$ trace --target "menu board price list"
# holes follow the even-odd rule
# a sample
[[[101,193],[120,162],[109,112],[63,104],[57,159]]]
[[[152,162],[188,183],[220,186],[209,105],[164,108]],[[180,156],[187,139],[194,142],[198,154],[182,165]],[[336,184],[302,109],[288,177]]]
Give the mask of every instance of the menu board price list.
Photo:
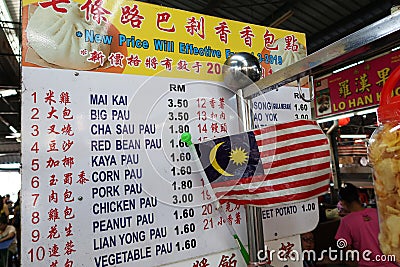
[[[309,104],[303,103],[295,103],[293,104],[294,118],[296,120],[306,120],[310,119],[309,112]]]
[[[159,204],[156,196],[148,195],[142,195],[146,192],[142,181],[144,174],[141,167],[142,161],[139,149],[156,150],[162,147],[161,139],[153,137],[158,133],[154,123],[133,123],[128,103],[128,95],[112,95],[110,99],[105,95],[96,98],[104,100],[92,101],[97,96],[92,94],[91,99],[91,104],[99,105],[104,104],[105,106],[99,114],[111,114],[110,123],[98,128],[103,129],[94,133],[98,136],[107,135],[113,132],[120,137],[111,141],[104,140],[106,145],[102,146],[101,142],[94,140],[96,147],[93,151],[101,151],[97,148],[105,148],[115,153],[103,156],[103,154],[92,156],[92,165],[95,177],[106,171],[106,178],[95,178],[104,182],[116,182],[110,176],[117,173],[117,180],[120,180],[120,172],[127,183],[96,186],[92,188],[92,198],[98,200],[93,205],[94,214],[100,215],[115,212],[122,215],[112,218],[102,218],[92,221],[93,232],[106,233],[108,235],[93,239],[93,251],[109,251],[108,248],[119,247],[131,248],[127,250],[94,257],[95,266],[106,266],[151,258],[169,252],[164,249],[164,244],[153,243],[155,240],[167,238],[168,234],[167,227],[156,227],[157,217],[155,211]],[[138,247],[137,246],[147,241],[154,241],[149,245]],[[99,116],[92,116],[98,113],[90,110],[92,119],[96,120]],[[101,170],[102,168],[116,166],[116,170]],[[121,216],[128,211],[135,211],[134,215]],[[107,107],[110,100],[111,108]],[[115,107],[121,105],[122,109]],[[137,230],[131,232],[132,228]],[[128,200],[123,197],[130,197]]]
[[[138,264],[156,266],[191,259],[195,254],[202,255],[219,252],[220,247],[213,240],[220,240],[232,249],[236,244],[230,239],[222,239],[228,232],[211,202],[211,193],[202,183],[187,144],[180,140],[182,133],[191,132],[195,141],[227,134],[224,98],[231,98],[230,93],[219,92],[212,86],[205,88],[200,84],[192,84],[189,92],[187,84],[179,84],[180,91],[168,90],[163,82],[155,78],[150,86],[145,84],[132,94],[132,80],[121,81],[119,76],[109,76],[107,82],[96,78],[101,74],[85,72],[75,76],[75,72],[51,70],[30,69],[25,76],[29,85],[40,90],[26,90],[24,95],[25,109],[25,138],[30,144],[24,146],[24,176],[29,190],[24,189],[25,209],[30,212],[23,218],[26,226],[23,252],[25,263],[32,266],[67,267],[78,265],[102,267]],[[151,105],[144,103],[141,95],[148,96],[148,87],[161,97]],[[116,81],[121,82],[119,89],[107,94]],[[199,94],[211,93],[225,97],[198,97]],[[44,87],[40,77],[53,77]],[[205,124],[203,132],[198,131],[198,123]],[[205,121],[197,116],[198,111],[206,115]],[[60,80],[65,80],[67,84],[58,86]],[[87,101],[83,106],[80,100]],[[90,257],[81,257],[89,253]],[[90,87],[85,83],[91,81]]]
[[[176,237],[172,248],[168,247],[167,249],[172,249],[176,252],[181,252],[195,249],[197,246],[197,241],[194,237],[197,232],[196,224],[191,220],[197,215],[193,206],[195,201],[194,188],[195,186],[193,180],[187,178],[193,174],[191,161],[192,157],[189,151],[187,144],[180,139],[181,134],[192,130],[189,124],[191,119],[190,110],[191,106],[189,100],[183,96],[186,92],[186,85],[170,85],[170,97],[166,98],[166,105],[168,109],[167,118],[167,133],[174,137],[169,140],[170,147],[169,160],[171,164],[170,173],[172,180],[170,184],[172,190],[171,199],[171,203],[177,207],[173,212],[173,219],[178,223],[171,229]],[[178,87],[182,90],[175,90],[171,89]]]
[[[257,97],[253,99],[254,121],[257,127],[262,127],[273,124],[297,120],[308,120],[311,118],[310,109],[310,104],[303,100],[309,98],[309,93],[306,89],[301,94],[295,90],[298,88],[288,87],[281,87],[276,91],[272,91]],[[282,95],[288,96],[284,99]]]

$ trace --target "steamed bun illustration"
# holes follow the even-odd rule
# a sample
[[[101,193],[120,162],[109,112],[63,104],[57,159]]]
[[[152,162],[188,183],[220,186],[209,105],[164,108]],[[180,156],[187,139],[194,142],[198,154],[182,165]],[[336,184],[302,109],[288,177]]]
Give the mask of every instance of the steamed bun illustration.
[[[101,24],[99,25],[94,22],[87,22],[84,17],[85,13],[79,9],[79,4],[72,2],[63,6],[67,9],[67,13],[57,13],[51,8],[42,8],[39,6],[30,17],[26,30],[28,45],[43,59],[49,63],[54,64],[60,67],[81,70],[89,70],[100,66],[100,62],[91,62],[87,61],[88,55],[84,56],[80,55],[80,50],[85,49],[88,53],[94,50],[102,51],[106,60],[110,53],[110,46],[102,43],[90,42],[85,42],[84,36],[79,38],[75,35],[78,31],[84,34],[86,30],[93,30],[95,34],[107,34],[107,25]]]
[[[275,64],[271,64],[271,68],[273,72],[275,72],[292,64],[300,60],[305,57],[306,57],[306,49],[304,45],[300,43],[297,43],[299,47],[298,50],[299,51],[285,50],[286,43],[284,38],[278,38],[271,47],[276,47],[274,46],[278,45],[279,49],[277,53],[282,56],[282,63],[281,65]]]

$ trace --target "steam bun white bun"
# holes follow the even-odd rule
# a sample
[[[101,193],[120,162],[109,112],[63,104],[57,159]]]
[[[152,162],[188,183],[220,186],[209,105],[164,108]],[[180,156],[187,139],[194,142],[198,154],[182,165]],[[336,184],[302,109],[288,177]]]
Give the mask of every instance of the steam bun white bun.
[[[70,4],[60,5],[60,7],[64,7],[68,10],[67,13],[57,13],[51,7],[47,8],[38,7],[30,18],[26,29],[28,44],[40,57],[49,63],[57,65],[63,68],[67,68],[79,70],[88,70],[93,69],[99,66],[99,62],[94,63],[86,60],[88,55],[84,56],[80,55],[80,49],[86,49],[89,54],[92,50],[103,51],[106,60],[110,53],[110,46],[102,43],[90,42],[85,42],[84,36],[78,38],[75,33],[79,31],[84,35],[86,30],[93,30],[95,34],[107,34],[107,28],[104,24],[99,25],[94,22],[87,22],[84,17],[85,13],[80,10],[77,3],[71,2]]]
[[[300,43],[297,43],[298,47],[299,45],[298,51],[286,50],[285,51],[286,43],[284,38],[280,38],[276,40],[272,46],[275,47],[277,44],[279,49],[276,53],[277,53],[282,56],[282,65],[275,64],[271,64],[271,68],[273,72],[275,72],[292,64],[300,60],[305,57],[306,57],[306,50],[305,46]]]

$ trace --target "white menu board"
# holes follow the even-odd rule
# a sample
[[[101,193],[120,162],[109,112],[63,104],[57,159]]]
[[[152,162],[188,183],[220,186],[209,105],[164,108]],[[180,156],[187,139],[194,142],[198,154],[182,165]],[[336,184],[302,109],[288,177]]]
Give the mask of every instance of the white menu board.
[[[299,92],[298,87],[288,86],[282,86],[277,89],[258,96],[252,99],[254,118],[254,123],[257,128],[259,127],[298,120],[311,120],[311,109],[310,102],[303,101],[310,98],[310,93],[308,88],[304,88]]]
[[[180,140],[180,134],[184,131],[192,132],[194,140],[237,132],[236,102],[231,92],[214,83],[191,82],[186,80],[153,77],[150,81],[144,77],[131,76],[121,79],[121,75],[109,74],[106,80],[98,78],[101,74],[97,73],[31,68],[24,68],[23,118],[24,132],[23,163],[24,189],[24,209],[29,210],[22,218],[26,233],[23,237],[23,252],[24,261],[29,262],[29,266],[46,266],[56,262],[74,261],[74,266],[131,266],[135,263],[150,266],[172,263],[198,256],[220,252],[238,246],[226,227],[225,223],[231,223],[242,239],[246,241],[245,215],[242,207],[231,205],[224,206],[229,222],[225,221],[214,209],[209,192],[205,191],[188,149]],[[218,115],[216,119],[201,116],[205,113]]]

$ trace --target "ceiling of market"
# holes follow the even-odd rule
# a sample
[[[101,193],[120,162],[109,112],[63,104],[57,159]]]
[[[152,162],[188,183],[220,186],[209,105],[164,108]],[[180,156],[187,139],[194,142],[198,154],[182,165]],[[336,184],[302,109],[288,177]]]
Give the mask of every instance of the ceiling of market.
[[[399,0],[360,0],[356,1],[340,0],[271,0],[267,1],[261,0],[238,0],[234,1],[218,0],[200,0],[196,1],[180,0],[150,0],[145,2],[234,20],[305,33],[306,34],[308,55],[348,35],[389,15],[392,6],[399,3]],[[20,138],[16,138],[21,131],[21,90],[20,52],[12,49],[12,40],[5,35],[11,36],[14,32],[20,43],[21,29],[21,11],[20,0],[0,0],[0,126],[0,163],[20,162]],[[373,130],[376,119],[372,114],[364,117],[354,117],[343,131],[355,132],[359,133],[363,131],[369,133]],[[17,89],[17,94],[9,95],[10,89]]]

